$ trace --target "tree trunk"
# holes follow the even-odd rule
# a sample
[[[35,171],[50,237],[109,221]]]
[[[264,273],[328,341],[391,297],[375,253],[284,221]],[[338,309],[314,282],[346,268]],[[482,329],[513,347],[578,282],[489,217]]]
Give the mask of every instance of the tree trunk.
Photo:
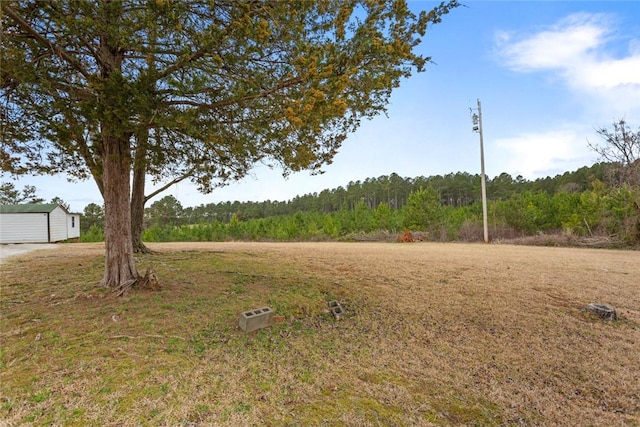
[[[134,285],[140,278],[133,255],[133,249],[131,237],[131,216],[129,190],[130,186],[130,150],[128,138],[123,136],[117,137],[105,135],[103,139],[103,172],[105,215],[105,273],[101,285],[111,288],[128,288]]]
[[[131,236],[133,249],[135,253],[154,253],[150,249],[145,246],[142,240],[142,235],[144,219],[145,191],[146,154],[147,150],[146,147],[148,136],[148,129],[137,135],[138,139],[134,162],[133,177],[133,182],[131,200]]]
[[[144,184],[140,184],[140,182],[136,180],[134,175],[133,190],[131,204],[131,228],[132,246],[135,253],[148,254],[154,252],[143,243],[142,236],[144,220],[144,194],[142,194],[142,199],[137,193],[140,191],[144,192]],[[142,190],[138,189],[135,187],[142,185]]]

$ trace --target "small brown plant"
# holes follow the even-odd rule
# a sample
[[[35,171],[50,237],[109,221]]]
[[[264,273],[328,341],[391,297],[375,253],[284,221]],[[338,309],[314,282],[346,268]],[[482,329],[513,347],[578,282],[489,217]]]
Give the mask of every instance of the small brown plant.
[[[404,231],[403,235],[399,236],[398,241],[402,243],[408,243],[413,242],[415,241],[412,234],[409,230],[404,230]]]

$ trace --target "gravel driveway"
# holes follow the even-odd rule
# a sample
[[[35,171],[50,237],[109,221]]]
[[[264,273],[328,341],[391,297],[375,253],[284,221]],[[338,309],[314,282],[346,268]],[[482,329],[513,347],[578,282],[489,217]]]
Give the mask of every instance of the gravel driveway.
[[[19,255],[23,254],[37,250],[46,249],[54,249],[59,248],[59,245],[53,244],[0,244],[0,263],[1,263],[10,257]]]

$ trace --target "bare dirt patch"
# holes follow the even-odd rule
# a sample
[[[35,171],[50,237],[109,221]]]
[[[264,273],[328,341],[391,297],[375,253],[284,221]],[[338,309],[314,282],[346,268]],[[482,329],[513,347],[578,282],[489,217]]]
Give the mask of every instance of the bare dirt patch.
[[[173,243],[149,245],[159,254],[139,257],[140,270],[151,266],[158,274],[163,290],[134,292],[123,299],[95,286],[103,272],[103,245],[83,244],[64,245],[57,251],[36,252],[13,258],[2,266],[0,416],[11,424],[116,425],[640,425],[640,378],[637,367],[640,350],[640,254],[628,251],[470,244],[292,243]],[[240,311],[268,305],[286,320],[270,328],[245,335],[236,325]],[[614,306],[622,319],[611,323],[581,309],[590,301]],[[340,300],[347,314],[338,322],[325,309],[328,300]]]

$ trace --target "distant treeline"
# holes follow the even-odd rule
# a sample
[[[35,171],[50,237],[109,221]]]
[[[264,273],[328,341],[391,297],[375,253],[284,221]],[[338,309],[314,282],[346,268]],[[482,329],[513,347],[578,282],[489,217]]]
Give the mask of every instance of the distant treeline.
[[[351,182],[347,186],[296,197],[290,201],[230,202],[183,208],[173,196],[167,196],[145,209],[144,241],[296,240],[312,240],[353,238],[365,234],[386,233],[392,235],[408,229],[430,240],[446,241],[459,240],[482,240],[481,178],[479,174],[458,173],[406,179],[395,174]],[[637,205],[637,195],[629,186],[612,183],[609,163],[599,163],[557,176],[531,181],[504,173],[487,181],[488,217],[491,239],[512,238],[546,233],[579,236],[604,236],[624,245],[634,245],[640,243],[640,215]],[[83,221],[84,227],[91,227],[84,235],[83,240],[100,240],[101,234],[100,207],[88,205]]]

